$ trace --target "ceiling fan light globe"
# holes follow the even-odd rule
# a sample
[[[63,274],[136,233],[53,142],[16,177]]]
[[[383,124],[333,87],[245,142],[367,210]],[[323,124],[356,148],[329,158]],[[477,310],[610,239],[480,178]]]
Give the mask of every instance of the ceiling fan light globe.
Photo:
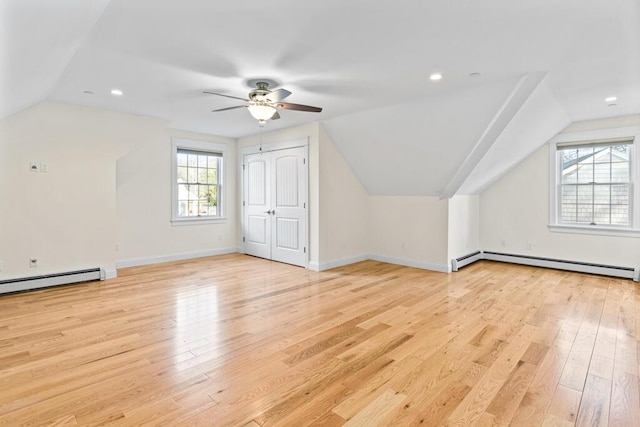
[[[269,105],[252,105],[248,107],[250,113],[254,118],[260,122],[265,122],[273,117],[277,109]]]

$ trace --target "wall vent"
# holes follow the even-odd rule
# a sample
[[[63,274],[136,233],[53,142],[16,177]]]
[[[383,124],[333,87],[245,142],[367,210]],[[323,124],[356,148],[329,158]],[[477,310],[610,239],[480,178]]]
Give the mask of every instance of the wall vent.
[[[467,255],[463,257],[452,260],[452,270],[456,272],[459,268],[481,259],[519,264],[532,266],[587,273],[632,279],[637,282],[640,280],[640,268],[626,267],[592,263],[564,260],[551,258],[512,254],[487,251],[480,251],[475,253]]]
[[[28,277],[3,280],[0,280],[0,294],[61,285],[105,279],[105,272],[99,268],[91,268],[82,270],[59,273]]]

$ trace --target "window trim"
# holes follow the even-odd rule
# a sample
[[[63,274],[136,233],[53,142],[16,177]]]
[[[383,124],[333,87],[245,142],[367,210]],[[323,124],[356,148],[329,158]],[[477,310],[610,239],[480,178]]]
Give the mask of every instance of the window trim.
[[[226,144],[180,138],[172,138],[171,150],[171,163],[172,167],[171,176],[172,183],[171,184],[171,221],[172,225],[188,225],[212,223],[224,222],[228,219],[225,216],[226,189],[224,173],[225,169],[225,152],[227,148]],[[177,155],[179,149],[190,150],[214,153],[220,155],[221,159],[218,172],[219,176],[218,205],[219,211],[219,215],[213,216],[189,217],[182,217],[178,216],[178,195],[177,172]]]
[[[549,197],[549,221],[548,228],[552,232],[630,237],[640,237],[640,150],[637,146],[640,142],[640,126],[630,126],[624,127],[559,134],[549,141],[549,186],[550,190]],[[561,167],[558,161],[558,149],[570,145],[576,145],[594,143],[614,144],[624,138],[633,141],[630,148],[631,201],[630,206],[631,211],[630,226],[600,225],[572,224],[560,223],[559,218],[558,207],[559,207]]]

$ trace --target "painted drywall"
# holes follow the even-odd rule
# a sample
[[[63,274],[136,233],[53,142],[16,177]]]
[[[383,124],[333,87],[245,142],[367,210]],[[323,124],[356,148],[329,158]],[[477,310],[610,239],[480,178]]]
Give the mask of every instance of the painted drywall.
[[[480,225],[479,196],[475,195],[470,196],[458,195],[449,199],[448,218],[448,258],[449,260],[463,256],[478,251],[480,248],[479,235],[480,237]]]
[[[448,219],[448,200],[435,197],[414,197],[370,196],[369,204],[371,227],[371,247],[370,258],[400,264],[440,271],[448,271],[450,267],[447,259]]]
[[[369,249],[369,196],[359,180],[340,153],[323,126],[320,126],[319,162],[320,206],[320,261],[317,269],[324,270],[364,259]]]
[[[640,238],[628,237],[618,237],[550,232],[548,228],[549,216],[549,146],[546,144],[530,156],[482,193],[480,197],[480,245],[483,250],[555,258],[576,261],[633,267],[640,267]]]
[[[317,265],[320,257],[319,219],[319,204],[320,200],[319,191],[320,184],[319,167],[319,127],[319,123],[316,122],[272,132],[268,132],[268,122],[263,131],[254,135],[241,138],[237,140],[238,165],[242,161],[241,154],[242,148],[266,144],[279,143],[297,140],[304,138],[308,139],[309,170],[308,192],[309,198],[309,265]],[[238,217],[236,232],[237,241],[242,242],[241,224]],[[237,168],[236,176],[237,183],[241,183],[241,168]]]
[[[237,251],[237,223],[236,148],[234,139],[174,130],[161,129],[157,138],[144,140],[134,149],[117,160],[117,267],[123,267],[186,258],[232,252]],[[171,224],[171,178],[172,156],[171,137],[212,142],[227,145],[224,154],[224,165],[223,196],[225,221],[194,224]]]
[[[161,120],[60,103],[45,102],[18,113],[0,122],[0,258],[2,269],[0,279],[24,277],[95,267],[105,268],[108,276],[115,276],[117,267],[190,257],[237,250],[236,229],[236,153],[234,140],[170,130],[166,128],[167,123]],[[230,145],[225,170],[228,220],[222,223],[184,226],[171,226],[171,135],[182,137],[220,142]],[[47,172],[29,172],[32,161],[39,167],[46,165]],[[38,268],[30,268],[28,260],[33,257],[38,259]]]
[[[91,267],[100,267],[115,275],[116,250],[116,159],[144,141],[157,140],[162,134],[164,121],[65,104],[44,102],[0,121],[0,258],[3,263],[0,278],[13,278],[61,272]],[[46,165],[47,172],[30,172],[31,161],[41,168]],[[29,257],[38,258],[38,268],[29,268]]]
[[[459,189],[457,194],[479,194],[494,182],[516,166],[559,132],[572,122],[567,113],[543,80],[537,87],[506,126],[468,176],[463,184]]]

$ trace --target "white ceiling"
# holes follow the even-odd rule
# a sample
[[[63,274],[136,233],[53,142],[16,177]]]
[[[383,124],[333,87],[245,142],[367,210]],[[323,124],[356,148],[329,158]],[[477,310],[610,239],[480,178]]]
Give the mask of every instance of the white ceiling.
[[[42,100],[60,101],[167,119],[172,127],[233,137],[258,133],[257,123],[244,109],[215,113],[210,110],[238,104],[232,99],[201,94],[205,89],[245,98],[248,80],[265,77],[293,92],[287,101],[324,107],[322,114],[282,110],[282,120],[268,122],[267,131],[320,120],[370,194],[408,195],[453,194],[461,187],[473,192],[505,171],[545,140],[518,143],[517,138],[535,128],[540,136],[555,133],[570,121],[640,113],[640,3],[636,0],[496,0],[318,1],[274,0],[267,2],[192,0],[2,0],[0,7],[1,40],[1,81],[0,114],[3,118]],[[544,82],[526,95],[536,97],[536,108],[526,108],[527,99],[512,100],[524,75],[544,74]],[[445,75],[440,82],[430,82],[427,76],[436,71]],[[603,98],[618,95],[617,107],[608,107]],[[499,155],[499,144],[512,149],[508,158]],[[108,93],[113,88],[124,90],[124,96],[115,98]],[[553,111],[548,120],[540,120],[540,112]],[[519,114],[504,116],[505,106]],[[469,161],[477,163],[472,174]],[[477,71],[481,77],[468,77]]]

